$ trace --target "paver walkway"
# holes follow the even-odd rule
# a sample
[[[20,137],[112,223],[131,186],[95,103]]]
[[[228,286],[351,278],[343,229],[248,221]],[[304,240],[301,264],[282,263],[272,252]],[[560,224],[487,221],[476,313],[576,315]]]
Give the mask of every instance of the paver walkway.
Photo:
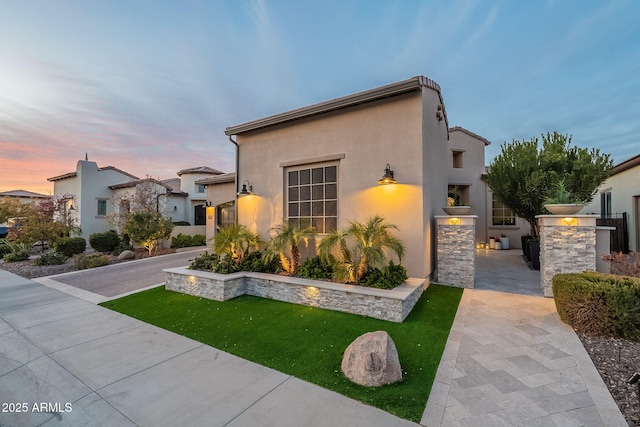
[[[529,270],[520,258],[521,250],[505,251],[477,251],[476,289],[465,289],[436,377],[421,424],[431,427],[448,426],[546,426],[570,427],[575,426],[628,426],[626,422],[574,331],[558,318],[553,299],[541,297],[538,273]]]

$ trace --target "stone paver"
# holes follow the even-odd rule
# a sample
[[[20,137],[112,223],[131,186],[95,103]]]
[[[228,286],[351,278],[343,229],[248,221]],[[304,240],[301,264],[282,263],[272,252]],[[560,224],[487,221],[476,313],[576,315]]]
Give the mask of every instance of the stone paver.
[[[538,273],[529,271],[521,258],[520,250],[498,251],[479,250],[476,259],[476,289],[465,289],[421,424],[431,427],[448,426],[628,426],[574,331],[559,319],[553,299],[542,297]]]

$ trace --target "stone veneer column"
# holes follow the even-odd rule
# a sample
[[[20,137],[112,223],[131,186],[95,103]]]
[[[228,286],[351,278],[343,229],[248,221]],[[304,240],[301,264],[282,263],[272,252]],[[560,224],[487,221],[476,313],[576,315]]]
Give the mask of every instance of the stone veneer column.
[[[435,216],[437,224],[437,282],[446,285],[468,288],[474,288],[475,270],[475,225],[478,217],[474,215],[465,215],[460,217],[444,216]]]
[[[566,273],[577,273],[596,270],[596,217],[592,215],[576,215],[572,216],[552,215],[538,215],[537,218],[540,236],[540,278],[543,294],[547,297],[553,297],[552,284],[552,279],[555,274]]]

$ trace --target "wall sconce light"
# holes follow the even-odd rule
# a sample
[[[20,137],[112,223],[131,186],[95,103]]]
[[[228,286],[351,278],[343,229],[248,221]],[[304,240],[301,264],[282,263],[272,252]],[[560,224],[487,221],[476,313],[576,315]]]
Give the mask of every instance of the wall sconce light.
[[[236,195],[243,196],[252,194],[252,186],[249,182],[248,180],[245,180],[242,186],[242,189]]]
[[[387,163],[385,168],[383,177],[379,180],[376,182],[379,184],[394,184],[397,182],[394,178],[394,171],[390,169],[390,164]]]
[[[442,112],[443,108],[442,105],[438,105],[437,108],[436,116],[439,122],[443,120],[443,116]]]
[[[174,205],[173,210],[175,213],[178,209],[177,206]]]
[[[71,211],[75,211],[76,209],[73,205],[72,203],[68,210]]]

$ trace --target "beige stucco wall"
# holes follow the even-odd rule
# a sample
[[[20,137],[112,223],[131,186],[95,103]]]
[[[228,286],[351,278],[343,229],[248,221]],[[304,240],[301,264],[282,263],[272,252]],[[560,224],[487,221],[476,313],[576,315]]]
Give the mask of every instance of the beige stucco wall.
[[[590,203],[583,208],[581,214],[601,214],[600,193],[604,192],[611,191],[611,204],[612,212],[617,213],[627,212],[627,222],[629,238],[629,250],[638,252],[640,245],[640,221],[639,217],[640,203],[640,166],[636,166],[631,168],[610,177],[599,187],[596,194]]]
[[[435,228],[431,219],[436,210],[434,206],[441,206],[446,197],[446,173],[441,159],[446,149],[446,121],[438,122],[435,116],[438,93],[424,88],[424,97],[417,91],[265,129],[238,135],[239,153],[238,182],[248,180],[253,186],[253,195],[238,198],[238,221],[267,239],[271,228],[284,220],[284,178],[287,165],[302,165],[316,158],[338,164],[338,227],[344,227],[352,220],[363,221],[378,213],[399,227],[398,236],[406,243],[408,255],[404,263],[412,277],[427,277],[434,268],[431,240]],[[387,163],[392,166],[398,185],[377,185]],[[431,196],[426,201],[425,194]]]
[[[448,144],[447,162],[448,166],[448,185],[469,186],[468,199],[464,201],[471,206],[471,214],[478,216],[477,224],[482,225],[486,224],[487,218],[487,206],[486,195],[487,187],[485,183],[481,178],[485,170],[485,142],[470,135],[460,130],[452,130]],[[487,227],[483,226],[477,226],[475,232],[476,233],[475,240],[476,243],[488,241],[487,232]],[[453,155],[455,151],[462,152],[462,167],[454,168]]]

